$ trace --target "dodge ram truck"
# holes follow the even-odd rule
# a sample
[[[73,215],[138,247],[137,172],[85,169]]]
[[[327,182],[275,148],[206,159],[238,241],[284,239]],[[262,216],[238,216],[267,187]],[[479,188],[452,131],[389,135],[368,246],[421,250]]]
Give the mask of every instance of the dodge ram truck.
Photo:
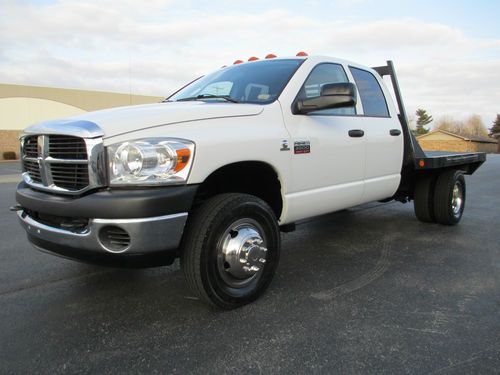
[[[27,128],[20,138],[23,178],[17,189],[15,210],[31,244],[43,251],[76,260],[114,266],[146,267],[171,264],[178,257],[189,288],[202,300],[223,309],[235,308],[258,298],[270,284],[279,262],[281,232],[293,231],[296,221],[374,201],[413,201],[416,217],[423,222],[453,225],[460,221],[465,207],[466,189],[464,174],[472,174],[485,160],[484,153],[426,153],[419,146],[410,130],[393,64],[371,68],[341,59],[300,54],[287,58],[277,58],[273,55],[245,62],[239,61],[193,81],[160,103],[109,109],[37,124]],[[392,84],[392,94],[384,83],[384,77]]]

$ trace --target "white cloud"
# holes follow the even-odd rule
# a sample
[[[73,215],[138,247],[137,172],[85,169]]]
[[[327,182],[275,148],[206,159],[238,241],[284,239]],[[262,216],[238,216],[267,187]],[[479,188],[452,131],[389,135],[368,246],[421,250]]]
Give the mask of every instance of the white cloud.
[[[471,38],[458,29],[442,24],[415,19],[391,19],[360,23],[324,22],[284,9],[269,9],[247,13],[235,10],[225,10],[224,5],[214,5],[210,13],[202,13],[195,5],[187,10],[172,0],[135,1],[131,0],[93,0],[75,1],[61,0],[47,5],[34,5],[23,2],[8,1],[2,5],[0,23],[0,82],[6,82],[120,91],[128,92],[130,82],[134,93],[166,95],[193,78],[237,59],[254,55],[261,56],[271,52],[281,55],[290,55],[300,50],[345,58],[369,65],[379,65],[389,58],[396,62],[403,91],[410,111],[422,106],[438,117],[447,113],[463,118],[471,113],[480,113],[487,123],[500,111],[499,102],[500,40]]]

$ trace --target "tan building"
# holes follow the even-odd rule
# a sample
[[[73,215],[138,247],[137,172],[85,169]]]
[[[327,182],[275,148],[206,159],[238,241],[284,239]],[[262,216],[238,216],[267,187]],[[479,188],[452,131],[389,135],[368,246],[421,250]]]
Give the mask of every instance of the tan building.
[[[114,107],[138,104],[154,103],[164,99],[161,97],[151,96],[133,95],[118,93],[44,87],[4,84],[0,84],[0,160],[4,159],[4,152],[15,152],[17,158],[19,154],[19,144],[18,139],[22,129],[37,122],[53,119],[63,118],[91,111]]]
[[[492,138],[486,137],[463,136],[440,130],[435,130],[426,134],[418,136],[417,139],[423,150],[430,151],[443,151],[466,152],[477,152],[496,153],[498,149],[498,141]]]

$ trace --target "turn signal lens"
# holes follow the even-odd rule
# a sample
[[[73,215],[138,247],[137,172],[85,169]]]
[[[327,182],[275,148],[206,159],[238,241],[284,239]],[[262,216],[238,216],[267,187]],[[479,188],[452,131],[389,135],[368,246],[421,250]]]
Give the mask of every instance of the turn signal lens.
[[[179,149],[175,150],[177,155],[177,162],[175,168],[174,167],[175,172],[178,172],[185,168],[188,164],[190,160],[191,154],[191,150],[187,148],[181,148],[183,149]]]

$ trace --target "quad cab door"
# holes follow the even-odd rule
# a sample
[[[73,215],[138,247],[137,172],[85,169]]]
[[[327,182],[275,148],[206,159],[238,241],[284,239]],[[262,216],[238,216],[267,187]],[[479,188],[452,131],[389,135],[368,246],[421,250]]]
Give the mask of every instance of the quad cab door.
[[[357,67],[349,66],[349,70],[352,75],[358,90],[359,98],[362,104],[363,114],[361,118],[364,124],[366,148],[365,186],[362,201],[367,202],[389,198],[394,195],[400,183],[404,146],[402,128],[389,93],[376,73]]]
[[[366,143],[364,135],[365,125],[361,117],[355,116],[359,107],[336,108],[316,111],[305,114],[293,114],[291,108],[283,108],[285,125],[291,136],[290,148],[291,156],[291,182],[287,195],[287,208],[286,223],[297,220],[354,206],[362,201],[364,186]],[[320,63],[313,68],[297,94],[296,100],[319,96],[324,84],[350,82],[343,65],[332,63]]]

